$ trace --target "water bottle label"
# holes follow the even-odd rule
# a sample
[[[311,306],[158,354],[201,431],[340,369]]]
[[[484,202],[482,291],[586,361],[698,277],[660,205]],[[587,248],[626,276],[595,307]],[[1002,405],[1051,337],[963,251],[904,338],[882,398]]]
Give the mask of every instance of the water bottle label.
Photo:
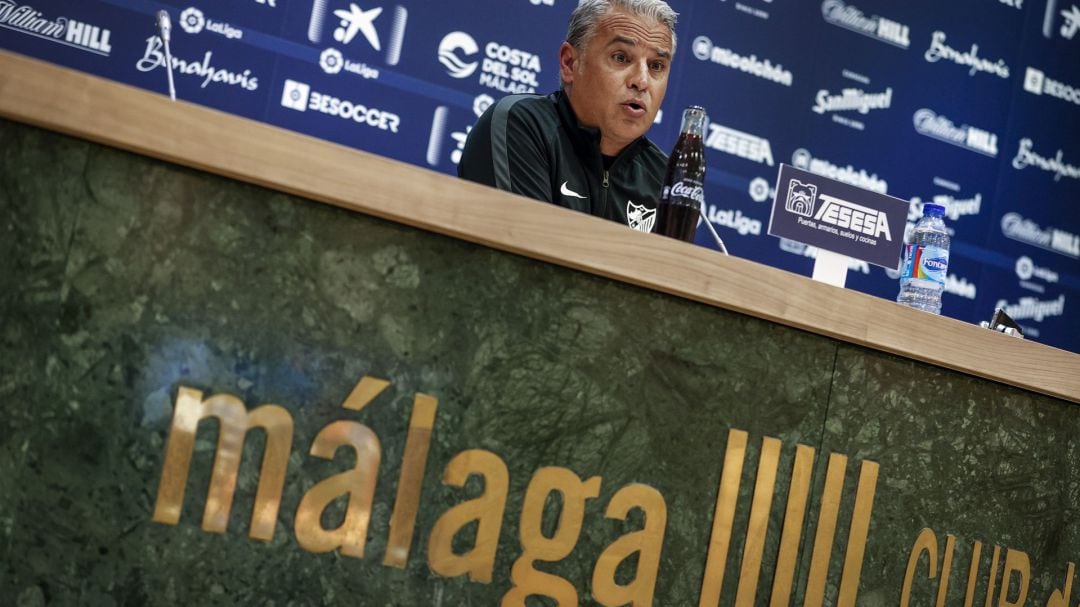
[[[905,259],[901,274],[902,278],[920,279],[934,282],[941,285],[945,285],[949,256],[949,249],[933,246],[909,244],[905,246]]]

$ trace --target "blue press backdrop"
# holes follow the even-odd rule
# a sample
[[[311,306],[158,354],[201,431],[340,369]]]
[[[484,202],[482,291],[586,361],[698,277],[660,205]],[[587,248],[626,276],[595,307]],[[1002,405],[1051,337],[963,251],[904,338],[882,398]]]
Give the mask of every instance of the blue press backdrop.
[[[776,175],[781,162],[912,201],[909,222],[919,218],[922,201],[944,202],[954,239],[943,314],[972,323],[1003,307],[1038,341],[1080,353],[1080,163],[1080,0],[890,0],[671,0],[679,13],[679,43],[663,113],[649,135],[664,149],[675,143],[681,107],[703,104],[710,113],[707,189],[708,215],[733,254],[805,275],[811,272],[815,250],[765,234]],[[488,104],[510,92],[548,92],[558,87],[557,50],[576,0],[174,0],[0,0],[0,47],[166,94],[165,58],[152,15],[161,8],[170,12],[174,26],[172,49],[179,98],[453,175],[469,127]],[[891,300],[897,291],[895,272],[853,263],[847,286]],[[698,244],[713,246],[703,226],[699,228]]]

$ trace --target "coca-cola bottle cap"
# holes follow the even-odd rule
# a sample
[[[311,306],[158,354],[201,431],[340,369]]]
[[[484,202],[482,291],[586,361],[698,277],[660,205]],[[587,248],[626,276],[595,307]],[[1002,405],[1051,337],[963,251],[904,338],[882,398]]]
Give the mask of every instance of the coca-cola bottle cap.
[[[681,128],[681,132],[686,133],[692,133],[700,136],[704,133],[708,118],[705,110],[702,106],[691,105],[686,108],[683,113]]]

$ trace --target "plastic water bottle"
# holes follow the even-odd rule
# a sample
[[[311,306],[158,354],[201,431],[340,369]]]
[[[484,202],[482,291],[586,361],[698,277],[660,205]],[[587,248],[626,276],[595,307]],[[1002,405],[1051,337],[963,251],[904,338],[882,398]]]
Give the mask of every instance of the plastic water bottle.
[[[945,207],[934,204],[924,204],[923,209],[923,216],[916,225],[912,234],[910,244],[905,244],[903,263],[900,273],[900,291],[897,297],[897,302],[907,306],[940,315],[941,307],[941,295],[944,289],[948,266],[950,239],[943,220]]]

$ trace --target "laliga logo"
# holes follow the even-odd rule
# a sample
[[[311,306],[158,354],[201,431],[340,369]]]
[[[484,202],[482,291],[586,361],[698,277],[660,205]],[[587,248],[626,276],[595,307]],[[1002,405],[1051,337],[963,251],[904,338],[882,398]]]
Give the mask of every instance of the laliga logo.
[[[480,50],[475,40],[465,32],[456,31],[446,35],[440,43],[438,53],[440,63],[445,66],[449,75],[458,79],[463,79],[472,75],[479,65],[479,61],[468,63],[459,58],[456,52],[461,51],[467,56],[475,55]]]
[[[194,35],[206,31],[221,35],[231,40],[237,40],[243,38],[243,31],[224,22],[211,19],[207,19],[203,12],[199,9],[194,7],[190,7],[181,12],[180,19],[180,26],[186,33]]]
[[[205,17],[200,9],[193,7],[189,7],[182,12],[180,16],[180,24],[182,29],[189,34],[197,34],[201,32],[205,25]]]
[[[344,59],[342,53],[338,50],[334,48],[327,48],[321,53],[319,63],[321,68],[328,74],[335,74],[340,73],[344,65]]]
[[[769,182],[765,179],[761,177],[757,177],[750,182],[749,187],[749,194],[754,202],[763,203],[776,194],[771,189]]]

